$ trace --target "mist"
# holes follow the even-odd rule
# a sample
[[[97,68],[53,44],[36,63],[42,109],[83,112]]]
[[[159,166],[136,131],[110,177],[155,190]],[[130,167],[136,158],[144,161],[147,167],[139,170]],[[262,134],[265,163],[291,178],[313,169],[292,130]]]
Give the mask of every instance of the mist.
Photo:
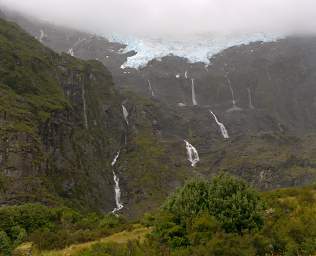
[[[220,34],[263,33],[316,33],[316,0],[310,0],[91,0],[87,1],[79,0],[0,0],[0,4],[10,8],[58,25],[63,25],[99,34],[117,33],[122,34],[160,37],[171,36],[187,37],[200,34]]]

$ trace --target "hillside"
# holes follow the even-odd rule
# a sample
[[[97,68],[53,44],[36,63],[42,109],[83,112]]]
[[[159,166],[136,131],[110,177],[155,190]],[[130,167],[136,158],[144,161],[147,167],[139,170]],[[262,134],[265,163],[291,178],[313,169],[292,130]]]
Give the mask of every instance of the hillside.
[[[159,61],[155,60],[141,70],[119,68],[132,53],[119,53],[124,46],[93,35],[47,24],[10,13],[5,13],[7,19],[15,20],[34,37],[29,36],[14,25],[2,21],[1,41],[3,94],[8,100],[2,102],[4,127],[3,136],[1,169],[3,184],[1,205],[29,202],[40,202],[51,205],[63,204],[80,209],[110,212],[116,207],[113,171],[119,180],[123,215],[130,217],[136,217],[159,206],[167,196],[190,177],[212,177],[221,171],[240,176],[261,190],[310,184],[315,180],[316,164],[315,116],[316,112],[314,79],[315,73],[315,38],[290,38],[271,43],[256,43],[228,49],[212,59],[212,65],[207,68],[201,63],[190,64],[183,58],[168,56]],[[199,154],[199,161],[193,168],[188,160],[185,140],[192,144]],[[223,138],[220,123],[226,128],[229,138]],[[192,78],[194,78],[195,88],[195,103],[193,107]],[[119,150],[120,154],[114,167],[110,165]],[[123,116],[122,104],[128,113],[127,123]],[[60,53],[55,53],[43,46],[40,42]],[[74,54],[64,54],[73,47]],[[69,55],[93,61],[78,60]],[[214,112],[218,122],[210,112]],[[102,61],[105,67],[95,59]]]
[[[179,166],[174,169],[175,155],[170,156],[167,144],[174,140],[174,130],[181,122],[173,124],[169,121],[179,117],[172,111],[164,111],[165,107],[150,100],[143,99],[129,92],[119,94],[114,87],[111,75],[102,64],[96,61],[81,61],[65,54],[59,55],[45,47],[24,32],[14,24],[1,20],[1,52],[1,142],[1,205],[9,205],[30,202],[39,202],[49,205],[67,205],[76,209],[109,212],[116,208],[113,173],[114,169],[119,179],[126,213],[131,216],[142,214],[143,209],[157,206],[174,187],[176,181],[179,185],[188,172],[184,166]],[[127,126],[122,111],[122,104],[129,113]],[[118,151],[120,151],[118,162],[114,167],[110,165]],[[158,126],[160,122],[167,124],[163,129]],[[185,148],[181,148],[180,153],[185,155]],[[173,179],[168,177],[173,173]],[[181,160],[186,163],[185,157]]]
[[[60,203],[69,199],[72,205],[81,208],[106,209],[114,204],[113,199],[104,195],[112,194],[111,182],[112,178],[109,160],[120,145],[121,135],[124,130],[120,117],[120,98],[114,89],[110,73],[99,63],[94,61],[88,62],[83,62],[66,55],[60,55],[56,54],[29,36],[14,24],[1,20],[0,27],[0,45],[1,123],[1,197],[1,205],[33,201],[48,204]]]

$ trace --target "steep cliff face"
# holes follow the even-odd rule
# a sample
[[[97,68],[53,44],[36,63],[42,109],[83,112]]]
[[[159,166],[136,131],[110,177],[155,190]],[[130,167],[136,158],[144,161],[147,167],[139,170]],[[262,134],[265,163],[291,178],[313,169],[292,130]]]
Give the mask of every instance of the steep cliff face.
[[[65,54],[59,55],[53,52],[25,33],[15,25],[0,19],[0,76],[0,118],[1,122],[0,169],[1,185],[0,205],[15,204],[27,202],[39,202],[50,205],[65,204],[79,209],[109,212],[116,208],[113,171],[118,179],[122,196],[123,212],[130,217],[138,216],[146,209],[153,209],[190,174],[186,164],[184,147],[171,154],[173,143],[181,140],[181,129],[182,119],[177,112],[157,102],[137,96],[127,91],[120,95],[114,87],[111,75],[102,64],[96,61],[81,61]],[[120,154],[114,167],[112,162],[119,150]],[[122,107],[129,113],[125,121]]]
[[[144,67],[138,70],[131,68],[121,69],[121,65],[136,52],[122,53],[125,45],[110,42],[104,38],[43,23],[14,14],[8,14],[10,18],[16,21],[36,38],[40,38],[41,32],[44,31],[43,43],[58,52],[67,52],[72,49],[75,56],[84,59],[98,59],[111,71],[115,84],[119,88],[129,89],[145,97],[154,98],[168,105],[175,106],[182,105],[191,106],[195,105],[192,98],[192,79],[194,79],[195,104],[201,107],[210,108],[215,111],[221,113],[228,122],[232,123],[234,132],[238,134],[253,133],[264,130],[275,131],[276,126],[295,134],[314,131],[316,124],[314,118],[316,110],[315,96],[316,92],[313,83],[316,72],[315,66],[316,52],[316,39],[312,37],[299,38],[295,37],[268,43],[259,42],[227,49],[211,59],[211,65],[206,67],[204,63],[188,63],[187,59],[174,56],[167,56],[159,60],[154,60]],[[270,119],[271,122],[263,124],[267,129],[262,129],[263,119]],[[244,119],[249,120],[242,125],[239,124]],[[233,100],[237,107],[233,109]]]
[[[33,43],[27,48],[41,52],[32,55],[30,71],[26,72],[19,83],[19,73],[9,71],[9,67],[18,68],[21,56],[9,48],[2,52],[10,52],[11,64],[5,64],[2,77],[4,109],[2,123],[17,130],[8,133],[9,127],[3,131],[2,162],[4,195],[2,203],[30,200],[47,202],[66,201],[76,206],[111,211],[115,206],[113,169],[119,181],[123,213],[132,217],[157,206],[172,191],[187,179],[197,176],[208,178],[223,170],[241,176],[261,189],[301,185],[313,182],[316,176],[316,162],[315,117],[316,111],[314,77],[316,73],[315,64],[316,57],[315,38],[291,38],[272,43],[254,43],[250,45],[230,48],[213,58],[212,65],[207,67],[201,63],[190,64],[183,58],[168,56],[159,61],[155,60],[141,70],[119,68],[132,53],[122,54],[122,45],[109,42],[103,38],[80,32],[31,21],[22,17],[7,15],[19,22],[26,30],[44,44],[59,52],[69,52],[69,54],[57,55],[25,35],[25,40]],[[200,160],[193,169],[188,159],[184,140],[188,140],[198,151]],[[74,59],[70,55],[86,59],[98,59],[111,70],[118,94],[115,90],[109,73],[96,61],[85,62]],[[114,167],[110,163],[120,149],[120,154]],[[224,125],[230,138],[224,138],[221,129]],[[128,113],[127,123],[123,116],[122,104]],[[12,34],[7,37],[7,41],[17,43]],[[36,66],[38,59],[44,52],[46,57]],[[26,126],[15,125],[18,121]],[[6,141],[10,135],[14,140]],[[4,155],[10,152],[10,158]]]
[[[1,89],[0,93],[1,131],[0,161],[1,177],[1,204],[10,204],[23,201],[38,201],[49,204],[59,203],[63,201],[76,207],[108,210],[115,204],[112,187],[113,182],[110,162],[114,153],[121,146],[121,139],[124,129],[121,116],[120,105],[120,97],[115,91],[110,73],[99,63],[93,61],[89,62],[83,62],[66,55],[57,55],[20,30],[17,26],[0,20],[0,79]]]

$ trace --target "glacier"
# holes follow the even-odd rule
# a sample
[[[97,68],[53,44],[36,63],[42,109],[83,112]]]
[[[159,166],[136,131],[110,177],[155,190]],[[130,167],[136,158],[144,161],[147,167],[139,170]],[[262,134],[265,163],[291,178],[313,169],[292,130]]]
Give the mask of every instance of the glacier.
[[[144,67],[151,61],[155,59],[160,61],[163,57],[171,55],[186,58],[189,63],[203,62],[206,66],[210,64],[210,58],[228,48],[235,46],[246,45],[255,42],[274,42],[285,37],[281,35],[262,33],[252,33],[254,34],[215,36],[205,35],[193,36],[189,39],[181,39],[151,38],[115,35],[106,35],[109,41],[120,43],[127,46],[121,50],[121,53],[136,52],[136,54],[127,58],[127,60],[121,67],[122,69],[129,68],[139,69]]]

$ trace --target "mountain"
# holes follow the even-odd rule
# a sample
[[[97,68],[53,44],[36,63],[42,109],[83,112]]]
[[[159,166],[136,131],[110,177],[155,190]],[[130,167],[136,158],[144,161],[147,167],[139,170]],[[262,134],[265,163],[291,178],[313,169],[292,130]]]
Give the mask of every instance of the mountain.
[[[136,52],[122,52],[125,46],[94,35],[48,24],[10,12],[5,12],[6,19],[16,22],[32,36],[25,33],[14,24],[1,20],[1,114],[1,175],[2,193],[0,197],[1,205],[29,202],[41,202],[45,204],[64,204],[87,210],[112,211],[116,205],[114,189],[118,182],[123,206],[122,213],[130,217],[135,217],[160,205],[164,198],[182,184],[187,179],[200,176],[208,178],[222,171],[241,176],[255,186],[263,190],[279,187],[297,186],[312,183],[316,176],[316,139],[315,135],[316,91],[314,84],[316,55],[316,38],[294,37],[266,43],[258,42],[227,49],[212,58],[208,67],[203,63],[190,63],[184,58],[169,55],[159,60],[153,60],[146,66],[140,69],[120,67]],[[185,139],[194,148],[188,146],[189,153],[196,157],[193,148],[197,150],[200,161],[193,167],[188,159]],[[118,151],[117,163],[110,166]],[[123,105],[126,111],[124,120]]]
[[[175,186],[181,184],[187,171],[181,166],[174,167],[175,155],[169,156],[168,148],[174,134],[175,127],[180,127],[179,122],[172,123],[171,120],[180,119],[173,110],[166,110],[166,107],[128,92],[121,94],[114,87],[111,75],[101,63],[96,61],[82,61],[65,54],[58,55],[21,30],[17,25],[1,20],[0,32],[1,80],[1,160],[0,164],[1,174],[1,205],[9,205],[30,202],[39,202],[49,205],[66,205],[84,210],[90,210],[108,212],[112,211],[116,205],[114,189],[115,184],[114,173],[119,177],[123,200],[127,215],[134,216],[142,213],[143,209],[157,206]],[[120,156],[115,166],[111,166],[113,159],[119,150]],[[122,110],[123,104],[129,115],[126,124]],[[163,129],[159,128],[159,122],[166,124]],[[180,152],[185,151],[181,147]]]
[[[113,199],[104,195],[113,193],[109,185],[112,179],[109,165],[107,159],[111,158],[113,151],[119,147],[123,125],[120,118],[109,118],[120,115],[120,97],[115,91],[110,73],[97,61],[83,62],[66,55],[59,55],[48,49],[32,38],[15,25],[1,20],[0,30],[1,36],[0,49],[1,61],[1,165],[2,194],[1,199],[1,205],[15,203],[23,201],[37,201],[47,204],[69,198],[79,207],[106,208],[113,204]]]

